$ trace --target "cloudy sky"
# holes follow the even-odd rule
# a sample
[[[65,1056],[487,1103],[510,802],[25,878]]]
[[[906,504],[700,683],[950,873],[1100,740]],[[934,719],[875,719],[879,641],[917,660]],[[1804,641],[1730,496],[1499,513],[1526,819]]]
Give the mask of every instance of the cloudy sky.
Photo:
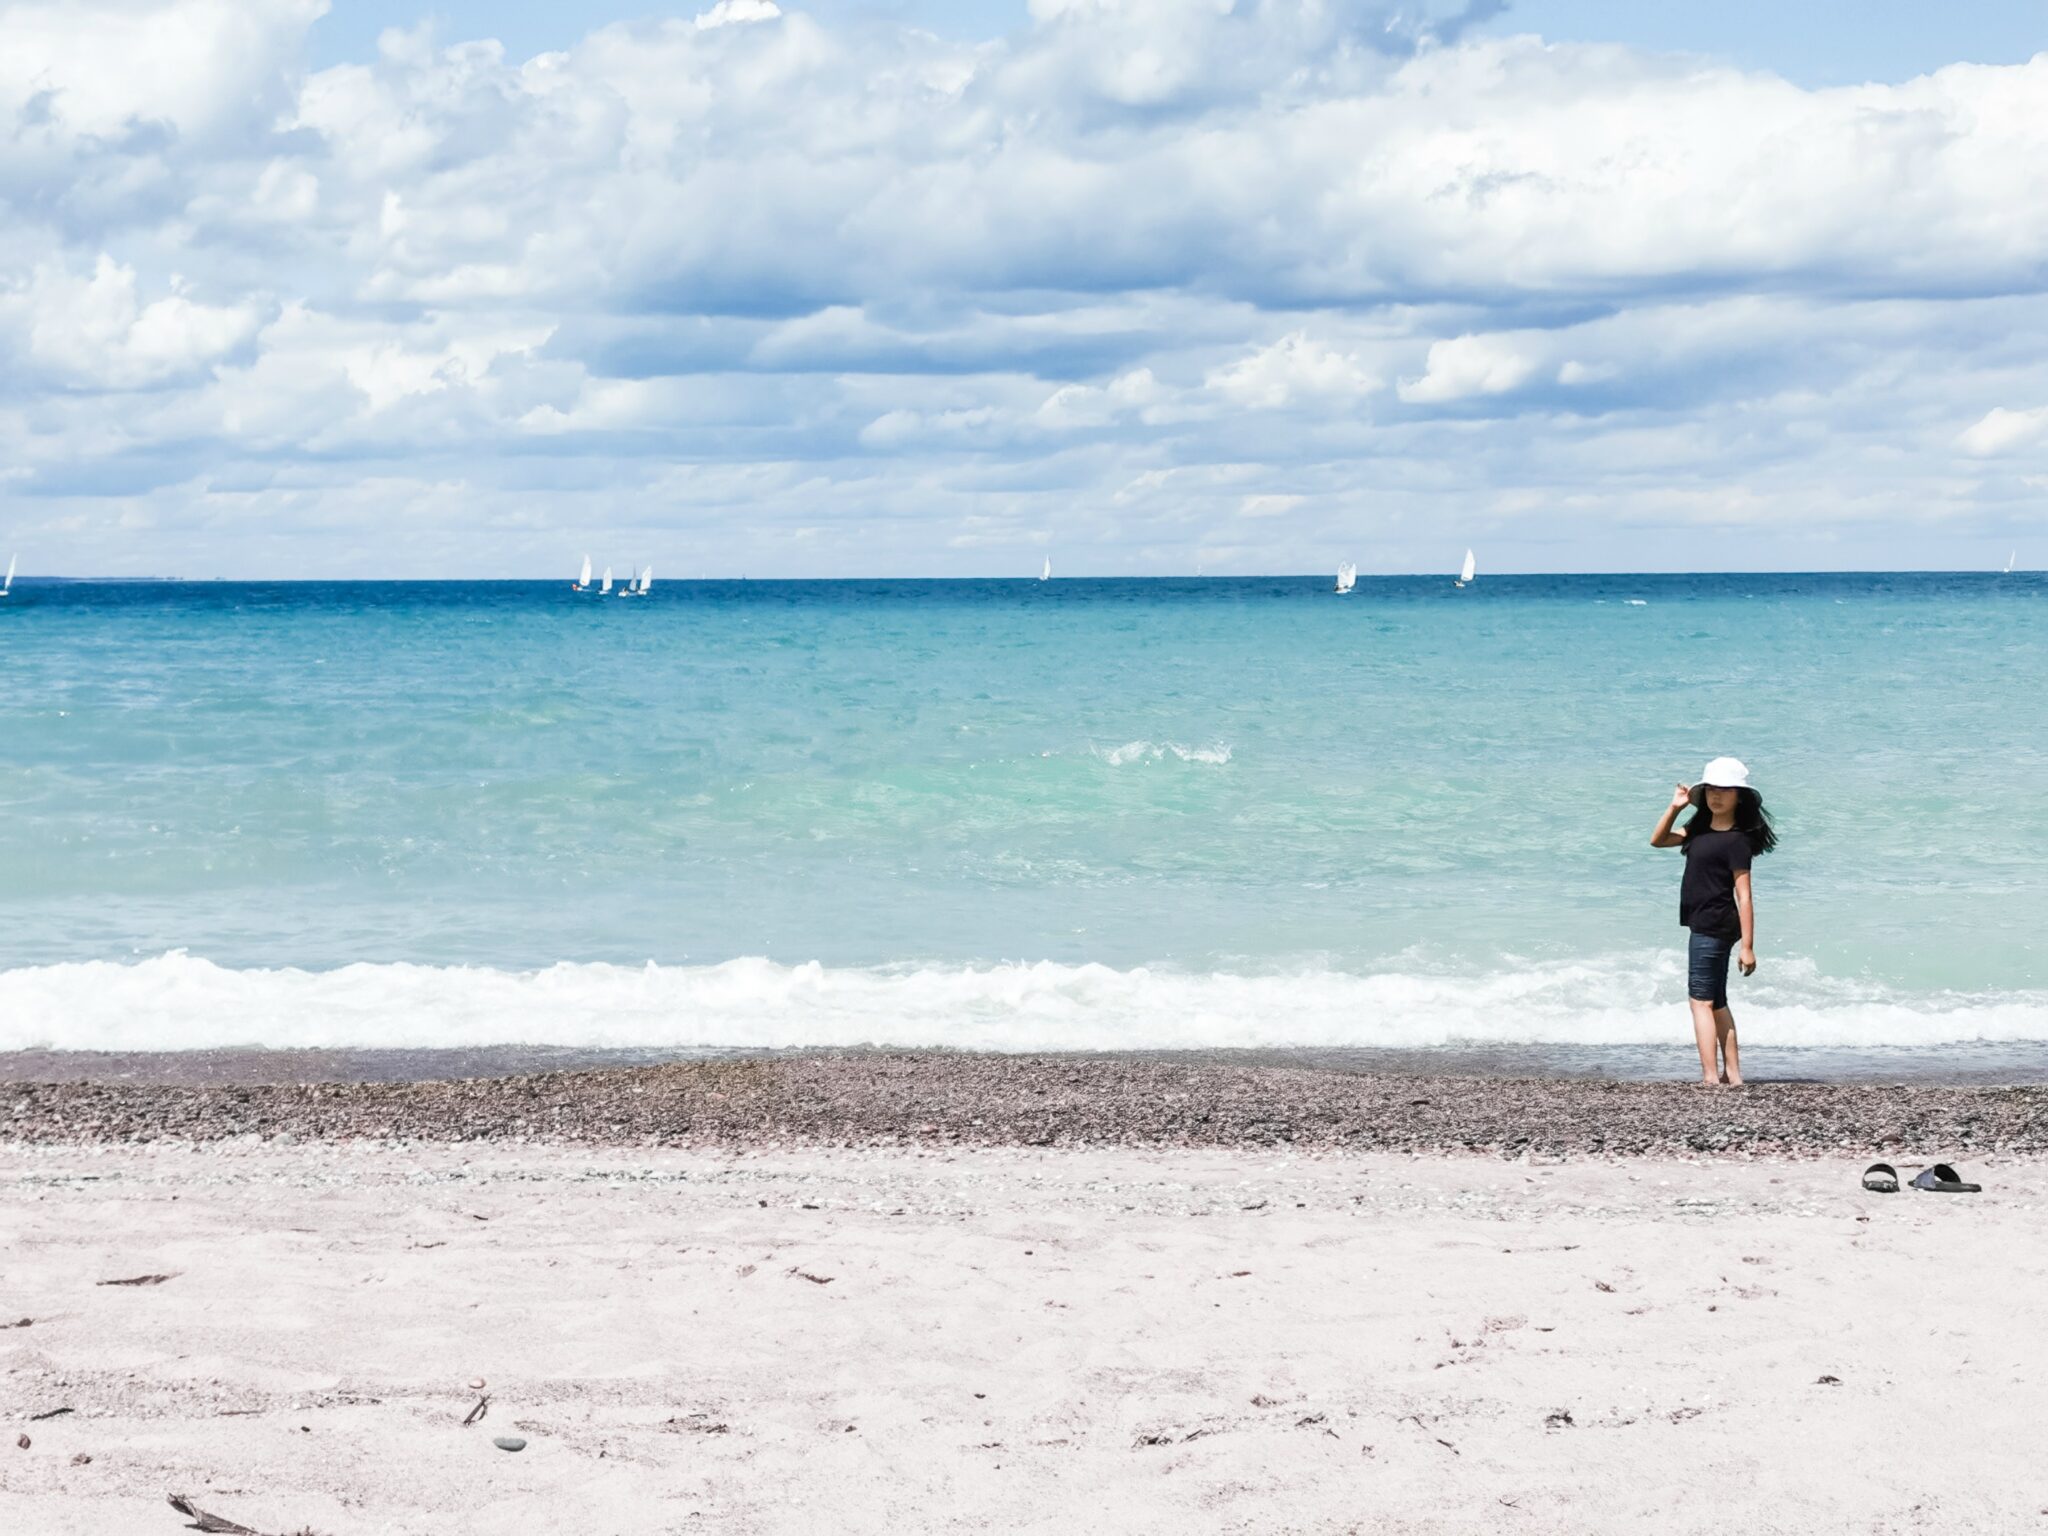
[[[589,551],[680,575],[1025,574],[1047,550],[1066,574],[1447,569],[1472,543],[1492,571],[1957,567],[2048,562],[2048,50],[2048,2],[1819,0],[1800,6],[1262,0],[709,0],[689,5],[280,0],[0,0],[0,544],[36,572],[255,576],[559,575]]]

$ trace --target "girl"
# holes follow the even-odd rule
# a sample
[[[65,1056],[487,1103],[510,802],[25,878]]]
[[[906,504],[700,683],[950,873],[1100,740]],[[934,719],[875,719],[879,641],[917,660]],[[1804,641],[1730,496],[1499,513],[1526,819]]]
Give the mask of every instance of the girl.
[[[1707,763],[1698,786],[1678,785],[1650,840],[1652,847],[1681,847],[1685,858],[1679,921],[1690,930],[1688,991],[1704,1085],[1742,1085],[1736,1029],[1726,993],[1731,954],[1746,977],[1756,970],[1751,873],[1752,856],[1771,850],[1778,840],[1757,790],[1749,786],[1745,764],[1726,756]],[[1696,813],[1685,826],[1673,828],[1674,818],[1690,806]]]

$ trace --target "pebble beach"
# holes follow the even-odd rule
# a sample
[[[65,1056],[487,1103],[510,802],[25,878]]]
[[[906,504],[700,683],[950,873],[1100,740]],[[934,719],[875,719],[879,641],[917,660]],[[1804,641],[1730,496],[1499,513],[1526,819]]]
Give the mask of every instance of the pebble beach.
[[[1725,1155],[1791,1157],[2048,1153],[2048,1087],[1761,1083],[1737,1090],[1577,1079],[1431,1078],[1099,1056],[1003,1056],[956,1053],[819,1053],[773,1058],[416,1082],[205,1083],[76,1081],[0,1083],[0,1140],[55,1144],[213,1142],[235,1139],[684,1147],[737,1150],[782,1145],[1242,1148],[1565,1156]]]

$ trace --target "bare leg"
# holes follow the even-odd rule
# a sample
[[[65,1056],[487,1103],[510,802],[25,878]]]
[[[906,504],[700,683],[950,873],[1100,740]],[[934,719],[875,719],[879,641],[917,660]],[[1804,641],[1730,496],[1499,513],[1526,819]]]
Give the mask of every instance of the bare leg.
[[[1713,1011],[1713,1019],[1722,1062],[1722,1081],[1732,1086],[1741,1086],[1743,1082],[1739,1061],[1739,1049],[1735,1022],[1731,1010],[1724,1006]]]
[[[1717,1022],[1716,1011],[1710,1001],[1691,999],[1689,1003],[1692,1015],[1701,1065],[1703,1086],[1717,1086],[1720,1081],[1717,1054]]]

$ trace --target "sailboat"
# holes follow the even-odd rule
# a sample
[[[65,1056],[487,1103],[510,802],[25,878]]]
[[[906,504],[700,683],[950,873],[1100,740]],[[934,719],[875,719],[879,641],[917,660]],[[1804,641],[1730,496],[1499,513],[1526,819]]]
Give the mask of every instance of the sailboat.
[[[650,592],[653,578],[653,569],[651,564],[643,569],[639,581],[639,595],[646,595]]]
[[[2016,558],[2016,548],[2009,553],[2008,560],[2004,568],[2004,574],[2012,574]],[[10,576],[12,568],[10,564]]]
[[[620,588],[617,595],[623,597],[644,596],[652,580],[652,569],[651,565],[642,570],[638,576],[629,578]]]
[[[1340,595],[1347,594],[1353,590],[1356,577],[1356,564],[1347,562],[1339,565],[1336,576],[1335,592]]]
[[[1465,554],[1461,573],[1455,584],[1461,588],[1467,586],[1475,579],[1476,564],[1473,552],[1469,547]]]
[[[1042,572],[1039,581],[1048,581],[1051,577],[1051,566],[1049,556],[1047,556],[1044,561]]]
[[[579,592],[585,592],[589,590],[591,584],[592,570],[592,561],[587,553],[583,558],[579,579],[572,586],[572,591]]]
[[[15,573],[18,559],[18,555],[11,555],[4,582],[0,582],[0,598],[11,596],[11,586]]]
[[[613,584],[613,572],[611,567],[607,566],[603,572],[599,595],[610,595]]]

